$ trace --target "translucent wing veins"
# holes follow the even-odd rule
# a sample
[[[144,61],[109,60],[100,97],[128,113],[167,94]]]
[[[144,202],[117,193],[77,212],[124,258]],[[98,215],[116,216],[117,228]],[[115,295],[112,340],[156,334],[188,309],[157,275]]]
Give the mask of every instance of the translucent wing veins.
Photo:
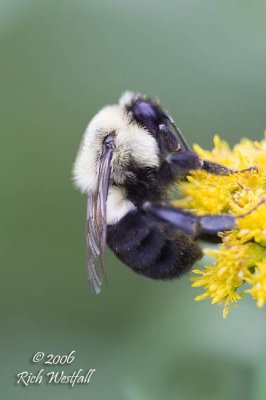
[[[88,277],[92,290],[97,294],[100,292],[102,281],[105,275],[104,272],[104,259],[106,243],[106,234],[107,230],[106,221],[106,207],[112,159],[114,146],[113,135],[109,135],[105,140],[103,147],[103,153],[101,154],[100,163],[98,170],[98,181],[96,193],[88,193],[87,214],[87,237],[88,257],[87,261]]]

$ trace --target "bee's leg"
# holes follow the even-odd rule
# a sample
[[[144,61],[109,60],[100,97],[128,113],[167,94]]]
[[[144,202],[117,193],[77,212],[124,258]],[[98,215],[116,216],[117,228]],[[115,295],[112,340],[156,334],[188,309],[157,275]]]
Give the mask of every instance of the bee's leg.
[[[219,232],[224,231],[231,230],[236,227],[236,221],[234,216],[226,214],[220,215],[213,215],[197,216],[182,209],[160,203],[145,202],[141,208],[144,212],[153,217],[160,220],[160,221],[171,225],[181,231],[193,237],[198,237],[206,235],[215,235]]]
[[[168,163],[168,168],[172,169],[172,173],[179,177],[185,176],[192,170],[204,170],[212,174],[219,175],[230,175],[230,174],[243,172],[251,170],[257,170],[257,167],[253,166],[249,168],[241,170],[234,170],[214,162],[207,160],[202,159],[193,151],[186,150],[184,151],[178,151],[174,153],[168,155],[163,163],[161,168],[166,169]]]

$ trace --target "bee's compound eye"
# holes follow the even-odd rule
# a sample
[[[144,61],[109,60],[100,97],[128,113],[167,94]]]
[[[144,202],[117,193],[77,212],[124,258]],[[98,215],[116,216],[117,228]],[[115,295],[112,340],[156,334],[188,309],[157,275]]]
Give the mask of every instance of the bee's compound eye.
[[[156,111],[153,106],[153,105],[143,100],[139,100],[141,101],[137,101],[133,107],[133,113],[136,119],[141,120],[145,119],[146,120],[157,120],[157,115]]]

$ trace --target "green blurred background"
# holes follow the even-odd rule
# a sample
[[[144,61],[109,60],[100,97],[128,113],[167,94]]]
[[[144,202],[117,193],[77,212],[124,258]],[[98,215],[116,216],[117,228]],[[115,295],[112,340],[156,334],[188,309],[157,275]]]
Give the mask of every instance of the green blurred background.
[[[189,277],[170,283],[153,282],[135,275],[108,252],[107,258],[108,286],[99,296],[91,295],[86,278],[84,230],[86,198],[73,189],[71,178],[72,165],[86,124],[102,105],[115,102],[125,89],[136,90],[160,98],[163,105],[170,111],[190,143],[196,142],[211,148],[213,134],[218,133],[233,144],[243,136],[260,139],[266,126],[265,105],[266,101],[266,23],[266,2],[260,1],[166,0],[162,1],[82,0],[0,0],[1,160],[1,358],[0,391],[2,399],[44,399],[177,400],[233,400],[266,399],[266,325],[265,310],[258,310],[254,302],[246,299],[223,321],[220,308],[207,302],[196,303],[193,299],[197,292],[190,288]],[[15,375],[23,370],[36,371],[44,366],[30,364],[31,356],[38,351],[56,354],[64,354],[76,349],[76,360],[71,366],[58,368],[69,373],[80,368],[97,368],[90,384],[77,386],[72,389],[65,385],[32,385],[26,388],[16,385]],[[57,369],[45,366],[45,372]]]

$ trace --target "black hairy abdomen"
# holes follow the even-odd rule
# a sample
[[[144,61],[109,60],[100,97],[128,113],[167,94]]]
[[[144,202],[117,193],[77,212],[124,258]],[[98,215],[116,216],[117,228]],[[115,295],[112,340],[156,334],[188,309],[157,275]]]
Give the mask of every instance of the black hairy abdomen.
[[[107,241],[109,246],[119,258],[136,272],[150,278],[166,280],[176,278],[189,271],[195,262],[202,257],[202,253],[198,245],[187,235],[181,232],[172,231],[163,229],[155,224],[149,217],[138,210],[129,213],[116,224],[108,226],[107,235]]]

